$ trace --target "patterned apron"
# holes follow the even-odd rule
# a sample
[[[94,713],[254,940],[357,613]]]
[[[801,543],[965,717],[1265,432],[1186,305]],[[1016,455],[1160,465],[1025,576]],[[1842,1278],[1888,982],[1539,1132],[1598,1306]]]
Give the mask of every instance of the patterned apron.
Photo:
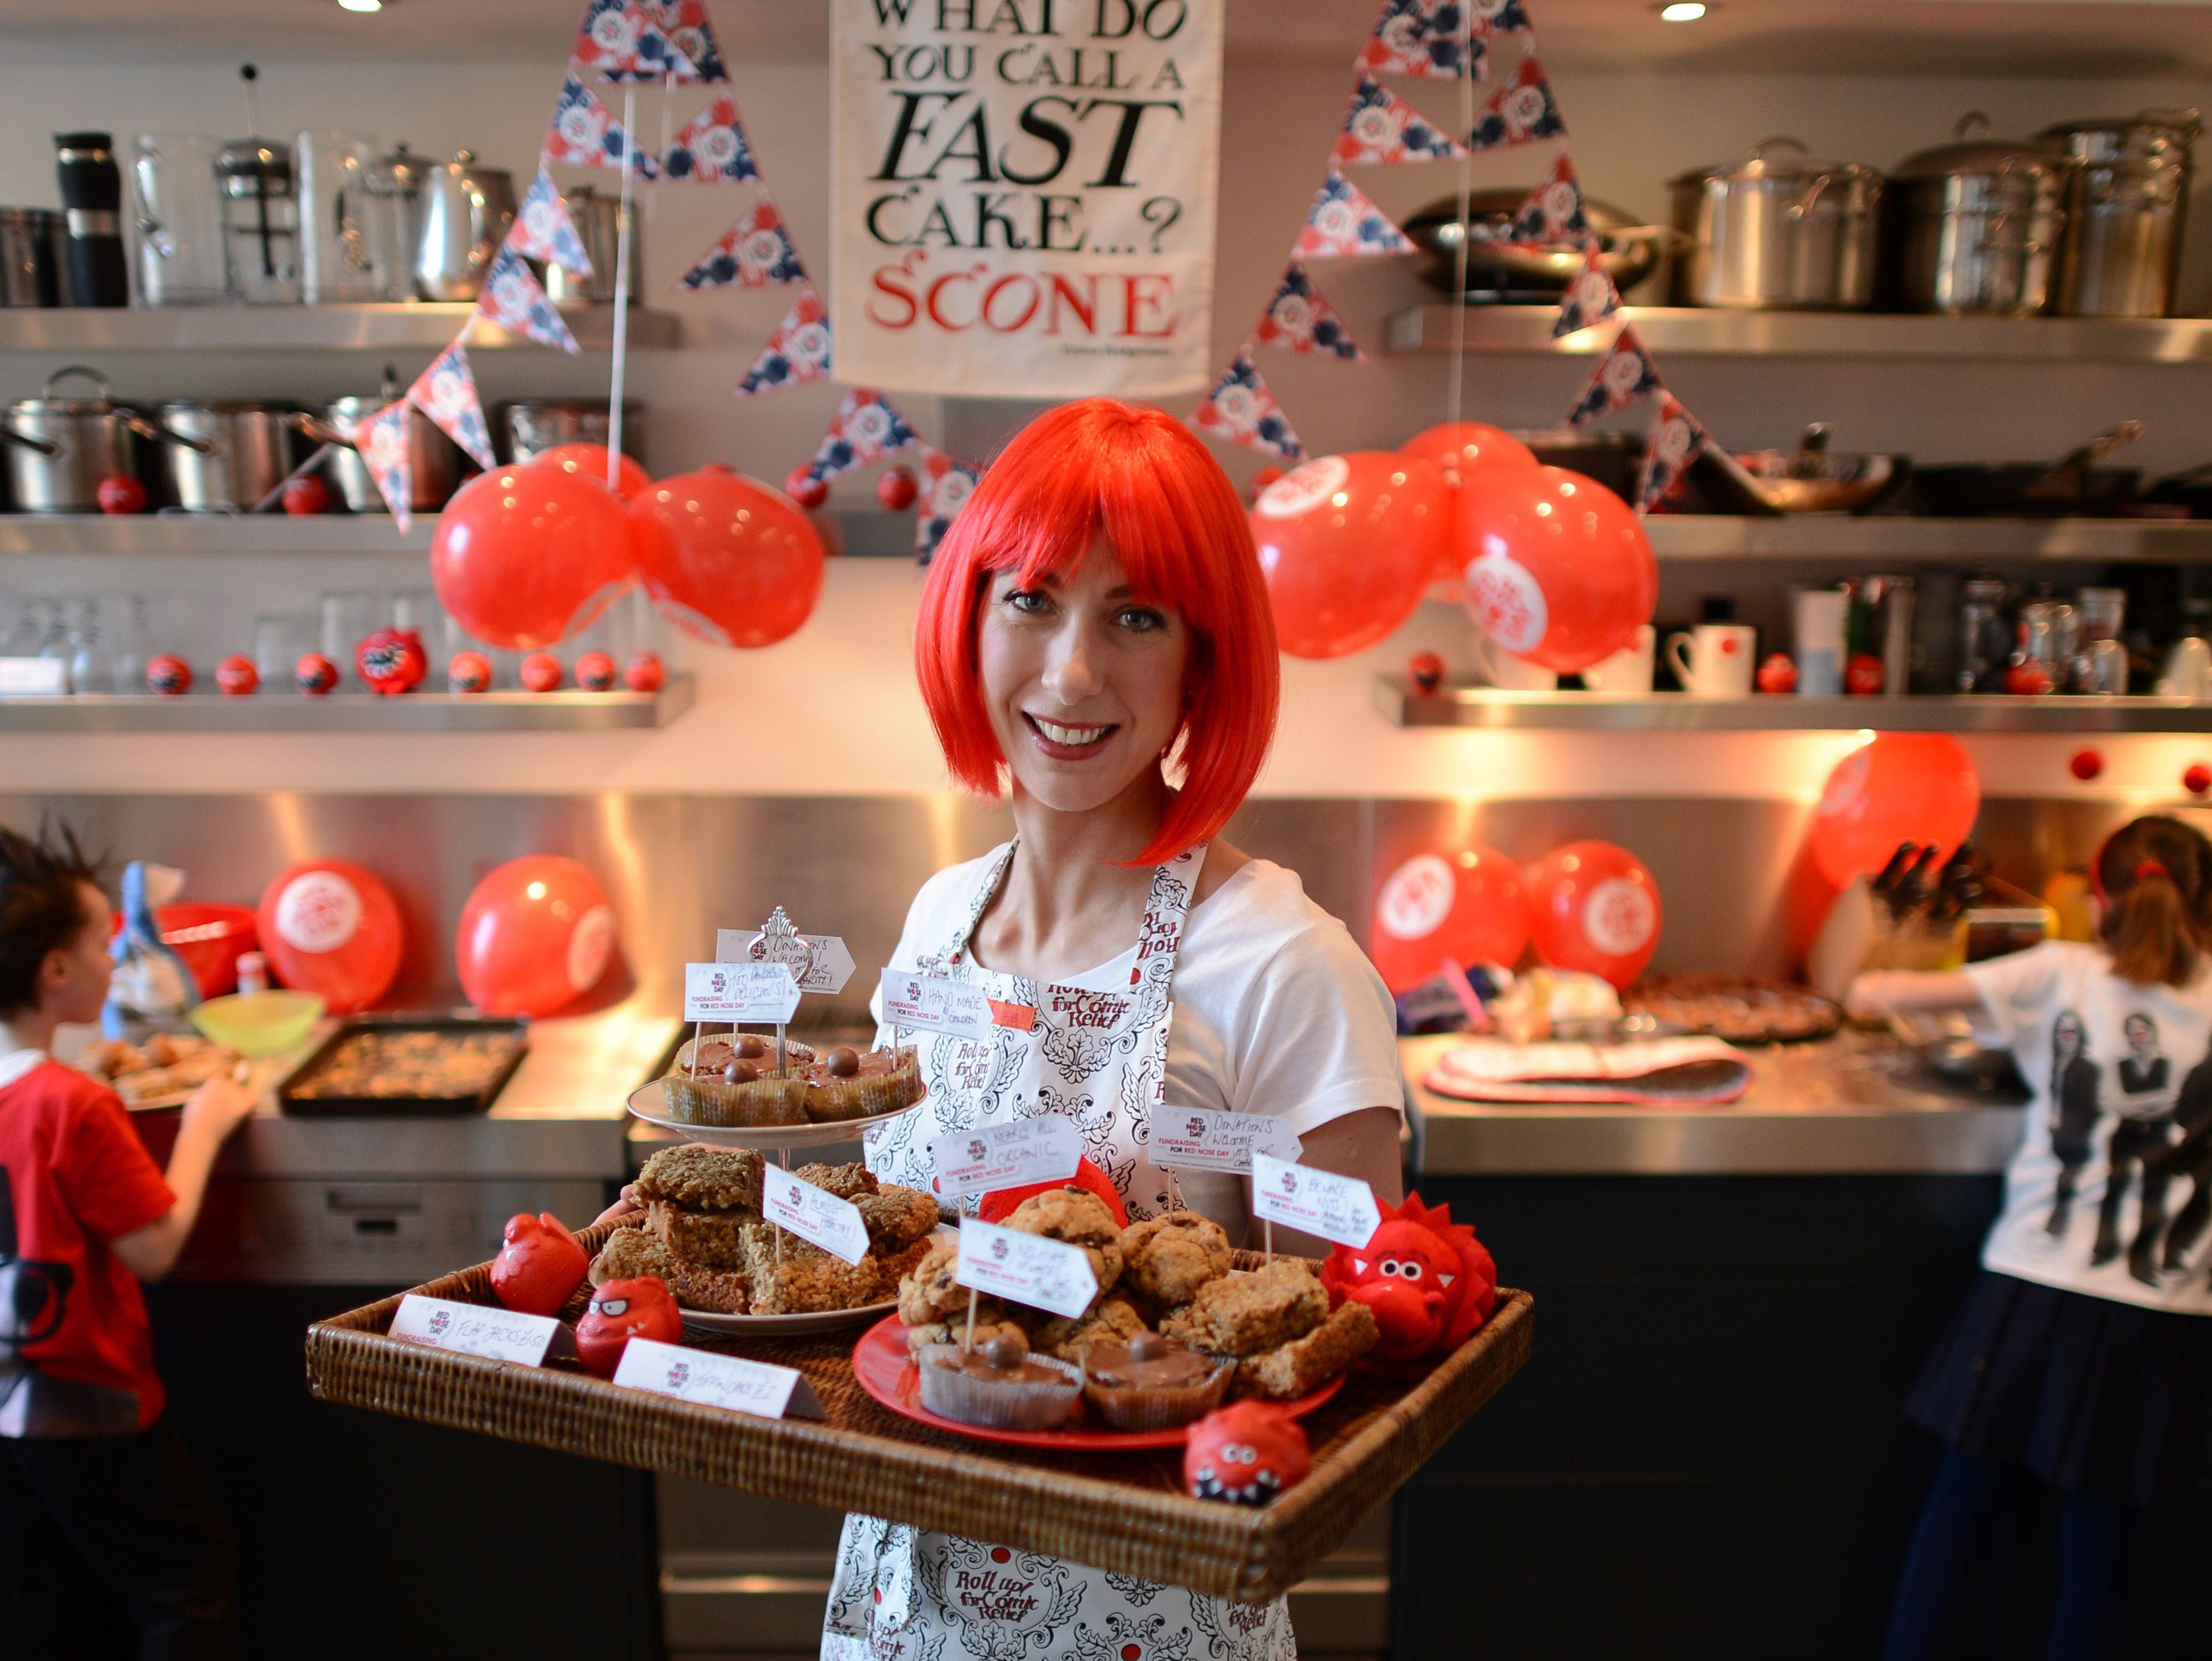
[[[1016,843],[1000,851],[952,937],[913,966],[979,987],[993,1000],[1036,1012],[1030,1030],[997,1026],[988,1041],[917,1035],[929,1096],[926,1108],[869,1135],[866,1164],[883,1179],[927,1189],[933,1175],[926,1144],[937,1135],[1053,1112],[1079,1125],[1089,1159],[1111,1179],[1134,1221],[1169,1209],[1169,1179],[1147,1157],[1150,1116],[1162,1100],[1175,959],[1205,847],[1194,848],[1155,870],[1127,989],[1093,992],[979,969],[969,956],[971,934],[1012,864]],[[1284,1603],[1240,1606],[1183,1589],[855,1514],[845,1519],[825,1622],[822,1661],[1294,1661],[1296,1647]]]

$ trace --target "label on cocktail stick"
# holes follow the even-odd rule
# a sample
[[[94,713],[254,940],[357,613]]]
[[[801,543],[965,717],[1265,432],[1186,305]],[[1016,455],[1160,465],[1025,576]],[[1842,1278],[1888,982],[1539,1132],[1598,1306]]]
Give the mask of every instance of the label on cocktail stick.
[[[988,1294],[1071,1318],[1080,1316],[1097,1295],[1097,1281],[1087,1255],[1080,1247],[967,1218],[961,1220],[955,1282]]]
[[[1079,1131],[1071,1121],[1054,1113],[1036,1117],[932,1137],[927,1147],[934,1173],[932,1191],[947,1200],[1073,1177],[1085,1149]]]
[[[554,1317],[430,1298],[412,1293],[403,1297],[388,1335],[425,1346],[535,1366],[541,1363],[562,1323]]]
[[[870,1244],[863,1219],[854,1205],[770,1163],[764,1165],[762,1210],[766,1219],[855,1266],[866,1256]]]
[[[880,980],[881,1023],[902,1028],[935,1031],[950,1036],[981,1041],[990,1038],[994,1024],[991,1002],[979,988],[950,979],[886,967]]]
[[[775,963],[693,964],[685,964],[685,1019],[691,1022],[787,1023],[798,1007],[801,989],[787,966]]]
[[[804,934],[793,937],[807,948],[807,958],[798,982],[800,992],[806,994],[833,994],[842,989],[856,966],[842,937]],[[716,961],[725,963],[778,960],[769,955],[774,937],[764,931],[720,929],[717,931]]]
[[[625,1346],[612,1381],[617,1384],[698,1403],[769,1418],[799,1417],[818,1419],[825,1416],[817,1397],[799,1371],[726,1354],[633,1336]]]
[[[1203,1109],[1161,1107],[1152,1114],[1149,1149],[1152,1161],[1158,1168],[1201,1170],[1244,1174],[1251,1171],[1253,1153],[1258,1152],[1293,1162],[1302,1151],[1302,1143],[1281,1118],[1271,1115],[1239,1113]]]
[[[1380,1225],[1380,1212],[1370,1185],[1361,1180],[1295,1165],[1257,1151],[1252,1155],[1253,1210],[1258,1217],[1353,1248],[1364,1246]]]

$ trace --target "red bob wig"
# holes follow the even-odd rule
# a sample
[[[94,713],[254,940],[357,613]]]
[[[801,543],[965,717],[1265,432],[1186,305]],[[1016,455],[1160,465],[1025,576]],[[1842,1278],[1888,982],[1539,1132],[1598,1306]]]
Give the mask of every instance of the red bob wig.
[[[1190,631],[1184,718],[1170,752],[1185,781],[1152,842],[1132,863],[1158,863],[1217,835],[1253,785],[1273,736],[1279,700],[1278,654],[1271,610],[1246,515],[1227,477],[1195,435],[1160,409],[1097,397],[1060,405],[1037,417],[1014,437],[987,472],[941,542],[922,593],[915,642],[917,677],[951,772],[964,786],[987,797],[1000,795],[1005,763],[981,699],[976,640],[981,601],[994,573],[1014,569],[1024,585],[1073,573],[1098,532],[1111,541],[1138,599],[1178,610]]]

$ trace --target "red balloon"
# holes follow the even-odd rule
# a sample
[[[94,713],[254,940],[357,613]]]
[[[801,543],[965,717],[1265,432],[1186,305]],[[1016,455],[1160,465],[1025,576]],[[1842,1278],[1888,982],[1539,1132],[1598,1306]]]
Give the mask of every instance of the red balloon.
[[[282,873],[263,892],[257,912],[258,938],[276,981],[283,986],[320,993],[332,1014],[353,1013],[374,1003],[389,988],[400,964],[404,934],[398,908],[387,888],[370,870],[349,861],[326,859],[305,861]]]
[[[440,599],[465,634],[493,646],[525,651],[553,644],[595,621],[630,579],[629,534],[622,502],[601,483],[539,461],[485,473],[464,484],[441,514],[431,553],[432,575]]]
[[[455,951],[459,979],[469,1001],[489,1014],[542,1016],[561,1008],[598,983],[610,964],[616,940],[615,920],[601,885],[589,870],[574,860],[556,855],[528,855],[507,861],[488,873],[468,896],[457,928]]]
[[[813,526],[787,497],[725,466],[712,465],[694,473],[659,482],[631,504],[630,514],[638,571],[656,605],[686,632],[715,645],[750,648],[767,646],[789,636],[805,623],[817,601],[823,582],[824,548]]]
[[[605,446],[586,442],[576,442],[556,446],[539,453],[532,459],[532,465],[554,465],[568,473],[605,484],[608,452]],[[644,466],[626,453],[619,459],[615,493],[627,502],[651,484],[651,476]]]
[[[1623,989],[1632,983],[1655,952],[1663,918],[1659,891],[1648,869],[1628,851],[1611,843],[1592,839],[1567,843],[1547,856],[1529,873],[1531,933],[1538,954],[1551,966],[1593,973]]]
[[[1532,468],[1540,464],[1528,447],[1504,429],[1479,422],[1462,421],[1431,426],[1413,435],[1399,447],[1399,453],[1425,459],[1437,465],[1455,488],[1481,468]]]
[[[1522,873],[1516,861],[1495,849],[1472,843],[1458,849],[1420,854],[1400,865],[1382,884],[1374,913],[1370,955],[1393,994],[1401,993],[1437,974],[1446,960],[1459,965],[1490,962],[1510,968],[1520,959],[1530,934]]]
[[[1425,585],[1451,544],[1451,492],[1435,465],[1389,452],[1355,452],[1306,462],[1262,491],[1249,517],[1272,601],[1280,649],[1294,656],[1322,659],[1345,655],[1374,644],[1397,629],[1417,607]]]
[[[1841,888],[1856,876],[1881,871],[1902,842],[1941,844],[1946,858],[1969,836],[1977,818],[1980,798],[1978,776],[1966,751],[1954,737],[1942,733],[1881,733],[1836,763],[1828,777],[1818,807],[1813,835],[1814,851],[1824,875]]]
[[[1638,629],[1651,618],[1657,594],[1657,565],[1643,526],[1626,502],[1585,476],[1556,466],[1490,469],[1470,479],[1458,490],[1458,570],[1472,614],[1501,649],[1559,672],[1576,673],[1632,643]]]

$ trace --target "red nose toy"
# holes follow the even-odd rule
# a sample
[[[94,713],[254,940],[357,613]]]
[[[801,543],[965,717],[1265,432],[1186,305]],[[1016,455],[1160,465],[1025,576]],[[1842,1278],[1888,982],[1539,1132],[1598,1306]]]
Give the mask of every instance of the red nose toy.
[[[1321,1276],[1334,1306],[1351,1299],[1366,1304],[1375,1314],[1382,1336],[1368,1360],[1382,1371],[1411,1367],[1454,1348],[1480,1327],[1495,1305],[1496,1264],[1468,1226],[1452,1223],[1448,1204],[1427,1209],[1416,1195],[1408,1195],[1401,1208],[1382,1207],[1383,1220],[1364,1246],[1355,1250],[1338,1245],[1322,1266]]]

